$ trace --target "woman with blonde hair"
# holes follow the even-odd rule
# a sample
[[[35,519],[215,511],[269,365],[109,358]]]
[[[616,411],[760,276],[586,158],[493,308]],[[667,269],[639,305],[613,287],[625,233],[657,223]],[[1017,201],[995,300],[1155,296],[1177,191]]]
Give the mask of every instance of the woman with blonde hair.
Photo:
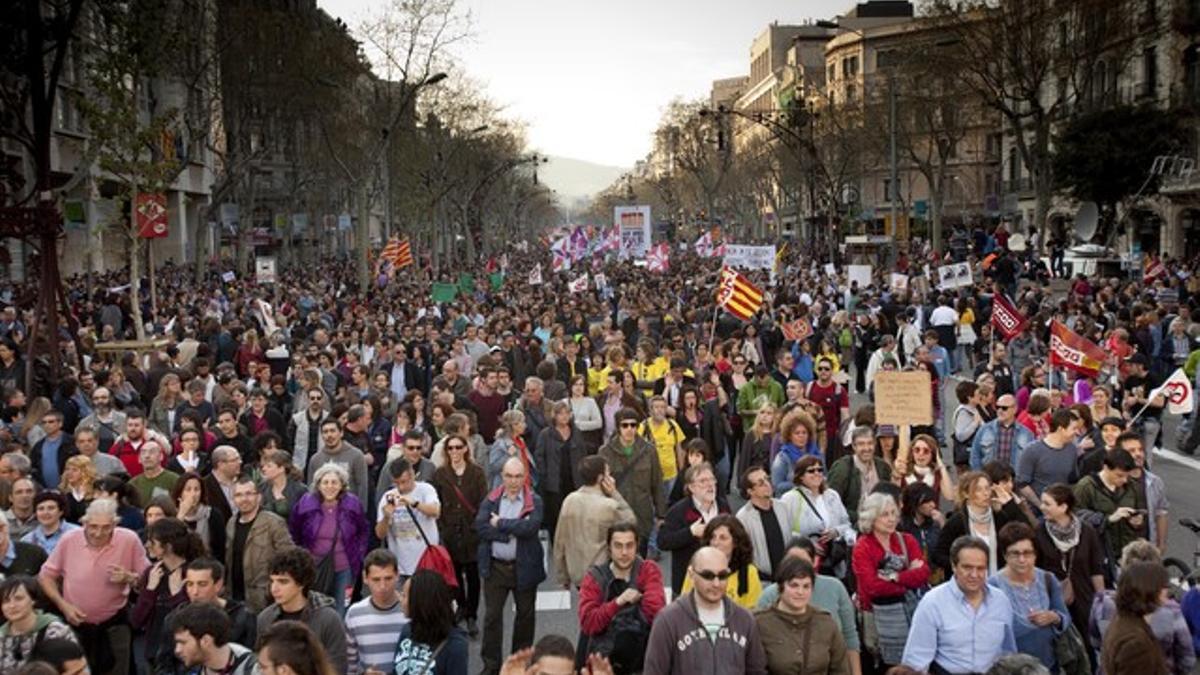
[[[736,460],[735,476],[743,476],[745,471],[753,467],[760,467],[766,471],[770,471],[771,451],[776,437],[775,430],[777,410],[774,404],[768,402],[762,405],[756,414],[753,426],[744,435]]]
[[[251,362],[261,363],[265,361],[265,355],[259,343],[258,335],[256,329],[250,328],[243,332],[241,338],[241,343],[235,355],[235,366],[240,377],[244,380],[254,375],[248,369]]]
[[[161,378],[157,394],[152,401],[149,409],[147,421],[150,427],[170,438],[176,427],[176,418],[179,406],[184,402],[183,390],[181,378],[176,373],[167,373]]]
[[[64,519],[72,523],[78,524],[85,513],[88,506],[95,497],[93,483],[97,476],[97,471],[92,461],[89,457],[81,455],[75,455],[66,460],[58,489],[66,498],[67,507]]]

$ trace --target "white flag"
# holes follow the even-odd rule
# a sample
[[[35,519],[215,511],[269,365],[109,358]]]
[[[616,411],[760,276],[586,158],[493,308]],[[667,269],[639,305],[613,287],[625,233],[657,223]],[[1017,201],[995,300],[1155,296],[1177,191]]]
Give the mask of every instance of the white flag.
[[[1175,371],[1161,386],[1154,390],[1148,398],[1152,400],[1160,394],[1165,396],[1168,409],[1171,414],[1179,415],[1190,414],[1194,409],[1193,390],[1192,384],[1181,367]]]
[[[528,283],[531,285],[540,285],[543,283],[541,267],[540,264],[534,267],[529,273],[528,278]]]
[[[580,293],[586,291],[588,287],[588,274],[584,273],[583,275],[569,282],[569,291],[573,293]]]

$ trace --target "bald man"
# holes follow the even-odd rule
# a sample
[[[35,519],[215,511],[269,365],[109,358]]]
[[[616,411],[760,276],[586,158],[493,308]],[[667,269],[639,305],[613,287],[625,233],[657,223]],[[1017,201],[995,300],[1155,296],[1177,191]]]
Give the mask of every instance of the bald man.
[[[1028,428],[1016,422],[1016,398],[1009,393],[999,397],[996,402],[997,418],[981,426],[975,435],[970,454],[970,469],[981,470],[984,465],[992,461],[1000,461],[1010,464],[1015,472],[1020,453],[1029,445],[1035,441],[1034,435]]]
[[[758,636],[757,625],[752,614],[732,601],[726,594],[727,583],[734,574],[724,553],[716,548],[706,546],[696,550],[687,568],[694,589],[680,596],[657,616],[653,624],[648,642],[644,672],[659,675],[695,675],[711,673],[761,675],[766,673],[766,657]]]
[[[544,554],[538,535],[543,520],[543,505],[540,497],[526,486],[526,472],[524,464],[519,458],[513,457],[505,461],[501,470],[501,485],[487,495],[477,511],[475,525],[480,537],[478,560],[480,574],[484,581],[485,616],[481,652],[485,667],[483,672],[498,673],[502,665],[503,609],[509,594],[513,595],[516,608],[510,653],[532,646],[535,629],[535,604],[537,587],[546,577]]]

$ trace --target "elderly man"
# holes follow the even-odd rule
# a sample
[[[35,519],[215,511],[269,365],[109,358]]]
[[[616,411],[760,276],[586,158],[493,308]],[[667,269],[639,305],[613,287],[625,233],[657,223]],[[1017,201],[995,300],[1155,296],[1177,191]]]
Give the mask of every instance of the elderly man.
[[[987,585],[989,551],[987,542],[975,537],[963,536],[954,541],[951,547],[953,579],[934,588],[922,598],[912,618],[902,660],[903,665],[921,672],[968,673],[984,673],[1000,656],[1017,652],[1013,624],[1013,609],[1006,594]]]
[[[47,598],[76,630],[94,673],[128,674],[131,657],[131,630],[122,608],[126,605],[131,586],[150,565],[143,545],[135,532],[117,526],[117,503],[110,499],[97,499],[90,504],[83,520],[84,528],[65,534],[39,573],[40,585]]]
[[[209,505],[220,514],[221,522],[228,522],[236,507],[234,497],[235,482],[241,473],[242,465],[242,460],[237,450],[230,446],[224,445],[219,445],[211,452],[211,472],[204,480],[204,488],[209,496]]]
[[[1012,394],[1003,394],[996,401],[997,418],[982,425],[976,433],[972,445],[970,457],[970,469],[978,471],[988,462],[997,461],[1009,464],[1015,471],[1022,451],[1036,440],[1032,432],[1026,427],[1016,421],[1017,412],[1016,399]]]
[[[74,442],[79,454],[91,459],[96,470],[97,476],[116,475],[122,475],[126,474],[125,466],[120,460],[113,456],[99,451],[99,437],[97,431],[91,427],[81,425],[76,428]]]

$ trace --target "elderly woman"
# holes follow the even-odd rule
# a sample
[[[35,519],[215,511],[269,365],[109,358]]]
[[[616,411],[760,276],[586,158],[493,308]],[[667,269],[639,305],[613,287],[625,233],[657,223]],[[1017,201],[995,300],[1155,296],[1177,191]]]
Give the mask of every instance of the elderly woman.
[[[289,528],[294,542],[312,553],[317,569],[317,584],[312,589],[332,596],[338,613],[344,615],[347,595],[352,588],[368,548],[369,528],[362,504],[356,496],[348,490],[350,479],[348,471],[339,464],[329,463],[320,467],[314,472],[311,491],[299,500],[289,519]]]
[[[176,482],[171,491],[171,500],[176,506],[176,517],[189,527],[196,534],[213,557],[218,560],[225,560],[226,528],[221,512],[211,506],[210,501],[211,497],[205,487],[204,482],[199,473],[189,472],[182,475]]]
[[[846,646],[838,623],[829,612],[811,604],[817,574],[812,564],[797,557],[788,557],[783,560],[776,575],[776,583],[780,590],[777,601],[769,609],[756,613],[756,620],[767,663],[767,672],[771,675],[799,673],[803,675],[850,675],[851,669]],[[798,663],[797,655],[802,655]]]
[[[983,472],[967,472],[962,476],[955,502],[956,510],[947,518],[938,541],[931,553],[930,563],[942,569],[946,579],[951,577],[950,547],[954,540],[963,535],[973,535],[982,539],[989,544],[989,574],[993,574],[1000,568],[997,543],[997,535],[1000,529],[1009,522],[1026,522],[1024,514],[1017,504],[1011,491],[1001,485],[994,485]]]
[[[563,498],[579,486],[578,469],[579,461],[588,454],[584,442],[582,432],[574,425],[572,417],[572,404],[566,400],[558,400],[551,405],[552,424],[540,432],[536,440],[534,452],[534,465],[542,468],[540,490],[545,506],[544,524],[552,538],[556,528],[559,510]]]
[[[1184,675],[1191,672],[1196,661],[1188,625],[1182,613],[1179,603],[1167,596],[1163,584],[1163,594],[1155,608],[1139,617],[1144,619],[1144,625],[1155,641],[1159,656],[1165,664],[1165,668],[1152,671],[1142,667],[1139,672],[1160,672],[1175,675]],[[1124,547],[1119,565],[1123,571],[1118,579],[1116,591],[1103,591],[1096,599],[1091,608],[1088,630],[1092,644],[1107,647],[1113,627],[1120,620],[1123,584],[1132,570],[1143,565],[1152,565],[1161,569],[1161,554],[1149,541],[1135,540]],[[1133,671],[1109,670],[1108,663],[1102,662],[1099,675],[1115,675],[1119,673]]]
[[[852,568],[856,579],[859,606],[864,615],[864,623],[874,622],[878,644],[864,644],[865,648],[875,653],[878,661],[888,665],[900,664],[908,634],[911,612],[915,607],[915,591],[926,586],[931,575],[918,542],[910,535],[897,530],[900,518],[899,510],[891,495],[876,492],[867,496],[859,510],[859,536],[852,552]]]
[[[908,456],[901,456],[897,458],[893,475],[893,481],[902,488],[919,482],[927,485],[947,500],[954,500],[956,492],[956,486],[947,466],[942,460],[938,442],[931,435],[919,434],[913,438]]]
[[[65,463],[63,473],[58,489],[64,496],[66,500],[65,519],[69,522],[78,524],[86,511],[87,507],[95,497],[93,483],[98,475],[91,458],[81,455],[76,455],[67,459]]]
[[[810,538],[816,543],[819,570],[823,573],[840,577],[844,576],[849,548],[853,546],[857,536],[841,498],[837,491],[827,487],[821,458],[814,456],[806,456],[796,462],[792,478],[795,487],[784,494],[781,499],[792,520],[792,535]]]
[[[1010,522],[998,532],[998,549],[1006,564],[989,579],[989,584],[1003,592],[1009,599],[1013,613],[1013,627],[1018,651],[1037,657],[1046,668],[1056,673],[1060,666],[1055,655],[1055,638],[1071,626],[1070,619],[1060,586],[1053,574],[1040,569],[1036,565],[1037,550],[1035,530],[1023,522]]]
[[[509,410],[500,416],[501,427],[490,449],[488,457],[488,467],[489,483],[492,489],[500,487],[502,466],[511,457],[517,457],[526,468],[526,486],[535,489],[540,486],[542,468],[536,464],[533,449],[527,447],[523,435],[526,430],[526,415],[520,410]]]
[[[735,516],[725,513],[710,519],[704,527],[701,542],[702,546],[711,546],[722,551],[728,557],[730,574],[726,587],[726,595],[738,605],[751,610],[755,607],[762,592],[762,586],[757,569],[753,564],[753,553],[751,540],[743,525]],[[691,575],[686,575],[682,588],[682,593],[686,593],[692,589]]]
[[[811,456],[822,459],[815,432],[816,423],[807,412],[798,409],[790,412],[783,418],[780,427],[781,444],[771,463],[771,478],[777,497],[793,489],[793,474],[796,463],[803,458]]]

